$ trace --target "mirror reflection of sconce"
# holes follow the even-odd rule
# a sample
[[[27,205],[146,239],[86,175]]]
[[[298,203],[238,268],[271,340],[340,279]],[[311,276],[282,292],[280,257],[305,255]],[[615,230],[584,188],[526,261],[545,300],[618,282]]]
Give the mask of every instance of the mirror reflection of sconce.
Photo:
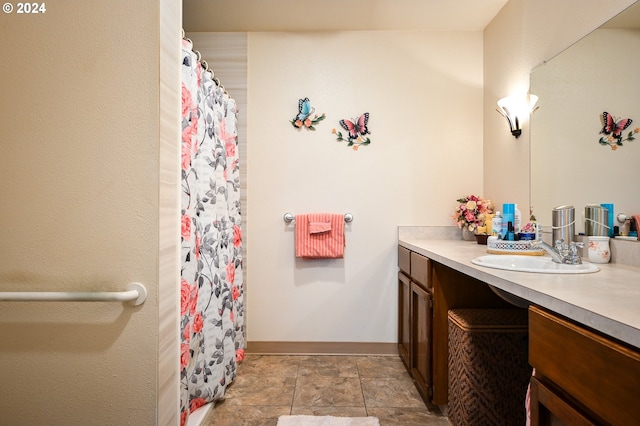
[[[511,134],[516,138],[520,136],[522,132],[520,125],[523,117],[528,116],[539,108],[536,104],[539,98],[536,95],[528,94],[521,96],[511,96],[500,99],[497,103],[498,107],[496,110],[507,119],[510,127]]]

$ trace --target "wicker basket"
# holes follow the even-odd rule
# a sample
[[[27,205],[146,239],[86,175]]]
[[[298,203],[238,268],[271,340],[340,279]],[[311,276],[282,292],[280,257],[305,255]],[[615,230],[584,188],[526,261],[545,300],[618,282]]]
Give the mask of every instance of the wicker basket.
[[[493,254],[526,255],[530,255],[541,256],[545,253],[543,249],[539,248],[531,248],[530,245],[531,241],[515,241],[499,240],[497,237],[493,236],[488,238],[487,243],[487,252]]]
[[[467,426],[524,425],[526,415],[524,402],[531,373],[527,355],[528,331],[527,309],[464,309],[460,308],[448,311],[449,356],[448,361],[449,401],[449,420],[452,425]]]

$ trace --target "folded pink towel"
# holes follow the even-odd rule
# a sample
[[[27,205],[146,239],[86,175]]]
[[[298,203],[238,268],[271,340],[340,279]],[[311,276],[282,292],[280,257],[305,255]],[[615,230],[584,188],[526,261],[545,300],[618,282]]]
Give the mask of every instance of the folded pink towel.
[[[305,258],[343,258],[345,241],[344,236],[344,216],[340,214],[320,213],[315,214],[296,215],[295,222],[295,245],[296,257]]]
[[[309,222],[309,233],[314,234],[322,233],[325,232],[329,232],[331,229],[331,222]]]

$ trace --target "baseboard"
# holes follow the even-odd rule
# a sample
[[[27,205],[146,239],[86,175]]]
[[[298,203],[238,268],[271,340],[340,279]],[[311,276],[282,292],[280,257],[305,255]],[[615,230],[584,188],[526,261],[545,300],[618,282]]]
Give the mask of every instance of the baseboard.
[[[311,355],[364,355],[397,356],[398,354],[397,343],[354,342],[262,342],[248,342],[246,352],[250,354]]]

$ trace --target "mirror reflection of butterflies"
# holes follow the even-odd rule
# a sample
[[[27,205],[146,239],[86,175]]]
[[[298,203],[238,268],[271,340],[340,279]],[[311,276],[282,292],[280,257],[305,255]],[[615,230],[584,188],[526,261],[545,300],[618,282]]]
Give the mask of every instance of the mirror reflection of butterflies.
[[[623,131],[630,126],[633,120],[631,119],[622,119],[618,121],[612,115],[607,112],[603,112],[603,118],[604,124],[603,128],[600,132],[601,134],[610,135],[618,140],[622,140],[622,131]]]
[[[298,107],[299,111],[297,115],[294,120],[295,121],[300,120],[298,121],[304,122],[310,115],[314,113],[315,109],[311,105],[309,98],[305,98],[303,99],[299,99],[299,103]]]
[[[357,120],[353,120],[345,119],[339,121],[340,126],[349,133],[349,139],[357,139],[359,135],[363,136],[370,133],[367,127],[369,117],[369,113],[365,111]]]

